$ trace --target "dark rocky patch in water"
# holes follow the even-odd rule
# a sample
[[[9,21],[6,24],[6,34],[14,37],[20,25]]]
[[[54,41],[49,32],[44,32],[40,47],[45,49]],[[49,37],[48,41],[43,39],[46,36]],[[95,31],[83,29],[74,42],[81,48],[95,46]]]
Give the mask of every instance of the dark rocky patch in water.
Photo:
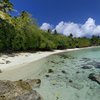
[[[84,66],[81,68],[85,69],[89,69],[96,68],[100,69],[100,62],[94,61],[81,65]]]
[[[52,62],[50,63],[59,64],[59,62],[54,61],[50,61]]]
[[[48,73],[53,73],[54,72],[51,68],[50,70],[49,68]]]
[[[97,82],[100,86],[100,74],[90,73],[92,74],[89,74],[88,78],[91,79],[91,80]]]
[[[34,79],[36,80],[30,80],[22,81],[24,80],[14,81],[0,81],[0,100],[43,100],[41,96],[34,90],[33,89],[32,90],[33,84],[35,88],[36,84],[40,85],[41,83],[41,81],[37,79],[38,80]]]
[[[51,76],[47,75],[45,75],[46,78],[47,76],[47,78]]]
[[[67,59],[74,59],[74,57],[64,54],[61,53],[56,55],[60,56],[60,58]]]
[[[79,74],[80,72],[81,71],[77,71],[76,74]]]
[[[59,60],[61,61],[50,61],[50,63],[58,65],[59,64],[61,64],[65,62],[64,60]],[[51,66],[54,67],[56,66]]]
[[[61,71],[63,72],[61,73],[66,74],[66,71],[64,70]]]
[[[71,80],[69,80],[69,83],[73,83],[73,81]]]
[[[73,81],[73,80],[70,79],[66,85],[69,86],[70,86],[76,89],[80,90],[85,87],[84,86],[84,85],[78,83]]]
[[[87,62],[92,60],[89,58],[83,58],[79,61],[82,61]]]
[[[93,67],[93,65],[84,64],[83,67],[80,68],[84,69],[92,69]]]

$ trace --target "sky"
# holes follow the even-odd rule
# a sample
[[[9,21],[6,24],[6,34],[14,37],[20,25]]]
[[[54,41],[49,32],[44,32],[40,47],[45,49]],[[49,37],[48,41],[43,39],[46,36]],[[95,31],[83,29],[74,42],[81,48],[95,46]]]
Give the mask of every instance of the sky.
[[[40,28],[44,30],[47,30],[49,28],[53,30],[55,29],[59,32],[65,35],[67,35],[72,32],[77,32],[73,34],[77,37],[81,35],[81,36],[88,35],[86,36],[96,35],[100,34],[100,15],[100,0],[10,0],[14,5],[14,10],[15,8],[17,12],[14,13],[16,14],[24,10],[25,10],[32,14],[33,17],[37,19],[38,23],[41,27]]]

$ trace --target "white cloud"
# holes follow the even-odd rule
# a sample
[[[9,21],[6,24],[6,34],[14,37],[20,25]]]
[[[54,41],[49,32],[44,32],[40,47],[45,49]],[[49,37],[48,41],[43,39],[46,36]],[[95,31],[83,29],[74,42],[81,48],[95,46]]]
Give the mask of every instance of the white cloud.
[[[82,33],[80,29],[80,25],[76,24],[72,22],[66,23],[68,22],[61,22],[54,28],[58,31],[56,32],[63,34],[67,36],[70,35],[71,32],[75,37],[80,37],[78,36]],[[78,33],[78,34],[77,35],[77,33]]]
[[[94,35],[99,35],[100,37],[100,25],[98,25],[94,30],[93,34],[94,32]]]
[[[95,23],[95,20],[91,18],[87,18],[89,19],[85,22],[86,23],[81,26],[81,30],[82,30],[85,36],[90,36],[94,35],[94,31],[96,28],[97,27]]]
[[[74,37],[83,37],[83,36],[87,37],[91,37],[93,35],[97,35],[95,36],[99,35],[100,37],[100,25],[96,25],[95,20],[92,18],[88,18],[88,19],[84,24],[80,24],[72,22],[67,22],[61,21],[58,25],[57,24],[53,30],[56,30],[58,33],[63,34],[67,36],[71,33],[72,33]],[[52,25],[48,24],[49,23],[44,23],[40,28],[44,30],[51,29],[52,29]]]
[[[40,28],[41,29],[47,31],[49,29],[53,30],[51,29],[54,27],[51,27],[53,26],[47,23],[43,23]]]

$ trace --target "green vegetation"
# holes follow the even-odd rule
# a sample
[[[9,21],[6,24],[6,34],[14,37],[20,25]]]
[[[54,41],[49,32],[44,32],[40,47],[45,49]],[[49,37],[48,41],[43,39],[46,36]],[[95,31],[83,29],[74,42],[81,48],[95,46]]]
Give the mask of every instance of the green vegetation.
[[[75,38],[71,33],[69,37],[60,34],[59,35],[55,29],[54,34],[52,34],[50,30],[46,31],[48,32],[40,30],[35,20],[36,19],[33,19],[29,13],[25,11],[22,11],[20,15],[18,16],[13,17],[8,13],[13,10],[13,4],[8,0],[1,0],[0,3],[0,49],[1,53],[3,51],[11,52],[20,51],[26,51],[35,50],[33,51],[40,50],[48,50],[61,49],[74,48],[78,48],[91,46],[95,45],[100,45],[100,37],[98,36],[94,36],[90,39],[91,38],[84,38],[86,37],[80,38]]]

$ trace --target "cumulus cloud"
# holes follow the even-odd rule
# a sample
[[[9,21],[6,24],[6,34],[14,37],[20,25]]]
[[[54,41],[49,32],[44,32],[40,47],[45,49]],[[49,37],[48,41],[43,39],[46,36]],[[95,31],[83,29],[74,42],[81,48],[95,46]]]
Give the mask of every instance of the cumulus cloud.
[[[57,29],[57,32],[63,34],[67,36],[69,36],[71,32],[73,35],[73,36],[78,37],[80,37],[78,36],[82,33],[80,29],[80,25],[78,24],[72,23],[74,22],[68,22],[70,23],[64,22],[63,21],[59,23],[55,28],[56,31]],[[78,34],[77,35],[77,33],[78,33]]]
[[[95,35],[94,32],[94,31],[96,28],[97,27],[95,23],[95,20],[91,18],[87,18],[89,19],[85,22],[86,23],[82,25],[81,28],[81,29],[84,34],[84,36],[90,36]]]
[[[47,31],[48,29],[52,30],[53,26],[48,23],[43,23],[40,28],[41,29]]]
[[[96,25],[95,20],[92,18],[88,18],[86,22],[84,24],[80,24],[72,22],[67,22],[61,21],[58,25],[57,24],[53,30],[55,30],[59,33],[67,36],[71,35],[69,34],[72,33],[74,37],[91,37],[93,35],[100,36],[100,25]],[[49,23],[44,23],[41,27],[41,29],[45,30],[52,29],[52,25],[48,24]]]

